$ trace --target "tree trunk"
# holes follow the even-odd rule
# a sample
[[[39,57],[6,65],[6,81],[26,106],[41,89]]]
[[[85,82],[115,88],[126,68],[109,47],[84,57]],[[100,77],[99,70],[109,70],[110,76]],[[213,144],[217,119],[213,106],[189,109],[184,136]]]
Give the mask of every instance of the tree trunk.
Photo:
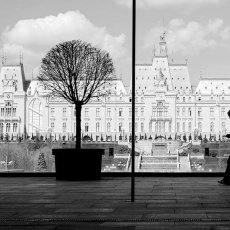
[[[81,149],[81,114],[82,106],[79,102],[79,104],[77,103],[75,104],[76,118],[76,143],[75,148]]]

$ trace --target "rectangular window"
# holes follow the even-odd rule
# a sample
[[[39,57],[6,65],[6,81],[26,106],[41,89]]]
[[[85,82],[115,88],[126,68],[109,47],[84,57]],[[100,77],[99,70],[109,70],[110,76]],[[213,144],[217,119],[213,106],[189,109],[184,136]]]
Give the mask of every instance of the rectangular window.
[[[100,117],[100,108],[96,108],[96,117]]]
[[[200,121],[198,124],[198,128],[199,132],[202,132],[202,123]]]
[[[110,122],[108,123],[107,124],[107,132],[111,132],[111,126]]]
[[[177,122],[177,132],[180,132],[180,124],[181,123]]]
[[[98,121],[96,124],[96,132],[99,132],[100,130],[100,123]]]
[[[144,117],[144,108],[141,108],[141,117]]]
[[[16,117],[16,108],[13,108],[13,117]]]
[[[177,108],[177,116],[180,116],[180,108]]]
[[[51,122],[51,129],[53,133],[54,131],[54,122]]]
[[[171,132],[171,122],[169,122],[169,132]]]
[[[63,117],[66,117],[66,108],[63,108]]]
[[[6,117],[10,117],[11,115],[11,108],[6,108]]]
[[[222,125],[222,132],[226,132],[225,123],[226,122],[222,122],[221,127]]]
[[[132,130],[132,123],[130,121],[129,126],[129,131],[131,134]]]
[[[152,116],[155,117],[156,115],[156,108],[152,108]]]
[[[189,122],[188,125],[188,130],[190,133],[192,129],[191,126],[191,122]]]
[[[51,117],[54,117],[55,112],[55,108],[51,108]]]
[[[123,109],[121,108],[119,108],[119,117],[122,117],[123,115]]]
[[[202,115],[202,108],[199,107],[198,110],[198,117],[201,117]]]
[[[221,117],[225,117],[225,108],[221,108]]]
[[[188,108],[188,116],[191,117],[192,115],[192,113],[191,108]]]
[[[119,123],[119,132],[122,132],[122,123]]]
[[[89,124],[87,123],[85,123],[85,132],[89,132]]]
[[[107,117],[111,117],[111,108],[107,108]]]
[[[183,132],[187,132],[185,130],[185,122],[183,122]]]
[[[129,117],[132,117],[132,108],[129,108]]]
[[[157,115],[158,117],[162,117],[163,115],[163,108],[157,108]]]
[[[165,115],[167,118],[168,114],[168,108],[165,108]]]
[[[214,132],[214,123],[212,121],[210,124],[210,132]]]
[[[141,123],[141,132],[144,132],[144,123]]]
[[[138,108],[135,108],[135,117],[139,116],[138,115]]]
[[[214,115],[214,108],[212,106],[210,109],[210,116],[213,117]]]
[[[63,129],[63,133],[67,132],[66,131],[66,122],[63,122],[63,126],[62,124]]]
[[[1,108],[1,117],[4,117],[4,108]]]
[[[88,117],[89,115],[89,108],[85,108],[85,117]]]
[[[138,123],[136,121],[135,126],[135,132],[138,132]]]
[[[182,116],[185,116],[185,108],[183,106],[182,111]]]
[[[0,132],[3,133],[4,125],[3,123],[0,123]]]

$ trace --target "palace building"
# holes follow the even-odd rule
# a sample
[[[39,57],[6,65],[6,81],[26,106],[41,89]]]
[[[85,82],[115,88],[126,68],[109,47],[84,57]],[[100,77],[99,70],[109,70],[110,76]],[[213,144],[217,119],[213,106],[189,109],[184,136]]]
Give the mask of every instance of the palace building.
[[[167,137],[177,135],[193,135],[195,132],[203,135],[217,137],[224,135],[230,131],[230,122],[228,119],[227,112],[230,107],[230,78],[202,78],[196,87],[191,85],[187,63],[174,63],[169,61],[167,50],[167,45],[165,39],[165,33],[160,38],[159,49],[155,52],[152,63],[136,65],[136,90],[135,127],[137,136],[148,136],[162,135]],[[37,80],[26,81],[22,62],[18,65],[2,65],[0,76],[0,129],[1,133],[15,136],[27,133],[29,136],[39,133],[43,135],[56,135],[61,136],[74,135],[76,128],[74,106],[60,98],[48,97],[46,92]],[[130,136],[132,128],[131,117],[132,113],[131,104],[131,85],[128,91],[124,86],[122,80],[115,79],[111,81],[111,94],[105,98],[98,100],[94,100],[83,106],[82,113],[82,131],[83,135],[88,135],[96,139],[111,137],[112,139],[120,137],[125,138]]]

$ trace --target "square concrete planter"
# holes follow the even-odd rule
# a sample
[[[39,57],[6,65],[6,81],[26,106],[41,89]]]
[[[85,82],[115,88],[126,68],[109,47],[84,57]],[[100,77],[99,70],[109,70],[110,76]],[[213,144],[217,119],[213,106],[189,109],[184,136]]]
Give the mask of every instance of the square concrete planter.
[[[55,157],[56,177],[57,180],[71,180],[75,181],[82,180],[99,180],[101,177],[101,168],[102,156],[104,152],[104,149],[67,149],[61,148],[63,149],[54,149],[53,148],[52,153]]]

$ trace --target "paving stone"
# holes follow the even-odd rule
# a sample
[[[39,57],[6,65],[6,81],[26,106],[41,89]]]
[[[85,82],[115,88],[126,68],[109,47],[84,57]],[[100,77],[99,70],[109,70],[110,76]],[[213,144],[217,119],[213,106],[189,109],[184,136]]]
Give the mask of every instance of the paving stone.
[[[219,178],[207,177],[209,178],[195,177],[169,178],[165,177],[143,178],[136,178],[135,202],[130,202],[130,178],[103,178],[99,181],[83,181],[79,182],[61,181],[56,181],[55,178],[17,178],[9,177],[7,178],[0,178],[0,229],[113,229],[165,229],[163,230],[186,229],[223,230],[230,229],[230,186],[222,186],[216,183]],[[6,223],[2,219],[4,218],[12,221]],[[78,221],[83,219],[83,223]],[[35,218],[37,222],[32,221]],[[47,223],[46,220],[52,220]]]

